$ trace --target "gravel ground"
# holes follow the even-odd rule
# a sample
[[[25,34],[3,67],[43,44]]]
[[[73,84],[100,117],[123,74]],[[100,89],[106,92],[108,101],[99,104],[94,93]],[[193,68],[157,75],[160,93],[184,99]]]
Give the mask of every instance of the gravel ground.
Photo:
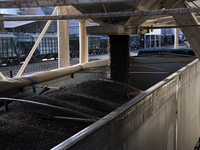
[[[9,104],[9,110],[7,113],[3,113],[4,109],[3,106],[0,110],[0,126],[1,124],[0,133],[0,149],[18,149],[22,150],[33,149],[41,149],[43,150],[52,148],[66,139],[90,125],[93,122],[84,122],[67,120],[49,119],[45,117],[60,116],[69,117],[84,118],[65,111],[32,104],[22,103],[17,102],[13,102]],[[77,111],[101,118],[115,109],[128,101],[140,93],[140,91],[134,88],[124,84],[108,80],[97,79],[83,82],[79,84],[63,87],[59,90],[55,90],[40,96],[35,96],[23,98],[25,99],[49,104],[59,106]]]

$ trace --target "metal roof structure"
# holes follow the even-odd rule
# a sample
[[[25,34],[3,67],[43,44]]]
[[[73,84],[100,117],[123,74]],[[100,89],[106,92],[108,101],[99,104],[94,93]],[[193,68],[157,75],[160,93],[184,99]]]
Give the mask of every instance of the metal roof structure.
[[[27,9],[24,13],[24,15],[37,15],[40,8],[31,8]]]
[[[7,28],[14,28],[29,24],[37,21],[4,21],[4,27]]]
[[[200,0],[187,0],[189,1],[181,0],[142,0],[91,0],[93,1],[87,0],[75,0],[77,1],[69,0],[57,0],[56,2],[53,0],[15,0],[6,1],[8,0],[0,0],[1,8],[12,8],[27,7],[50,6],[72,5],[78,10],[71,15],[77,14],[81,16],[77,18],[72,16],[70,19],[79,19],[83,17],[83,19],[89,19],[91,16],[93,21],[102,25],[108,24],[134,26],[152,26],[157,27],[177,25],[172,16],[163,10],[167,9],[180,8],[183,3],[189,8],[197,8],[200,6]],[[154,14],[158,13],[159,14],[159,10],[164,12],[162,15],[151,15],[151,13],[147,12],[150,15],[146,15],[140,11],[149,11],[158,10],[158,11],[154,11]],[[195,13],[196,17],[200,19],[199,14],[200,13]],[[89,14],[85,17],[80,14]],[[49,18],[46,15],[46,18],[40,18],[46,20]],[[58,17],[54,19],[62,19],[63,17]],[[23,18],[26,20],[30,20],[30,18]],[[129,12],[139,12],[136,14]],[[172,12],[177,13],[174,9]],[[104,17],[101,16],[105,13]],[[109,16],[110,13],[114,13],[112,14]],[[198,8],[198,12],[200,11]]]
[[[168,15],[163,15],[159,16],[152,16],[141,25],[144,26],[152,26],[159,27],[168,26],[172,26],[176,25],[176,23],[172,16]],[[185,3],[188,8],[199,8],[200,6],[200,1],[198,0],[194,0],[196,1],[189,0],[189,1]],[[199,22],[200,20],[200,13],[196,12],[198,13],[195,13],[195,15]]]

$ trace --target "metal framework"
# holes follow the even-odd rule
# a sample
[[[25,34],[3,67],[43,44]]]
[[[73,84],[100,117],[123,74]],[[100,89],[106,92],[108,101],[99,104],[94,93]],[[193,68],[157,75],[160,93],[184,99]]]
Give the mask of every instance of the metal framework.
[[[53,6],[60,6],[69,5],[84,4],[88,4],[101,3],[105,3],[122,2],[135,2],[139,0],[8,0],[1,0],[0,3],[1,8],[13,8],[30,7],[36,7]]]
[[[22,103],[26,103],[42,106],[52,108],[65,111],[71,113],[75,115],[77,115],[87,118],[92,119],[96,119],[96,121],[100,119],[99,117],[94,116],[84,113],[76,111],[62,107],[54,105],[52,105],[44,103],[33,101],[21,99],[10,98],[0,97],[0,101],[5,101],[3,102],[8,101],[13,101]],[[8,107],[7,104],[8,103],[5,103],[5,107]],[[5,108],[6,112],[8,108]]]
[[[143,26],[139,28],[142,29],[162,29],[175,28],[188,27],[200,27],[200,25],[194,25],[190,24],[192,25],[185,25],[181,26],[175,25],[169,26],[171,25],[166,26],[162,26],[156,27],[153,26],[149,27],[145,27]]]
[[[81,15],[68,15],[50,16],[34,16],[24,17],[26,16],[20,17],[2,17],[1,16],[0,21],[15,21],[40,20],[62,20],[79,19],[86,19],[103,18],[116,17],[139,16],[146,16],[161,15],[165,15],[182,14],[195,13],[200,12],[200,8],[177,8],[173,9],[156,10],[138,11],[134,11],[120,12],[102,13],[83,14]]]
[[[31,58],[39,44],[44,35],[46,31],[50,25],[52,21],[50,20],[49,19],[45,26],[37,40],[29,53],[25,61],[18,72],[16,76],[16,77],[20,77],[24,70]],[[58,7],[55,7],[54,11],[53,11],[52,15],[55,15],[58,9]]]

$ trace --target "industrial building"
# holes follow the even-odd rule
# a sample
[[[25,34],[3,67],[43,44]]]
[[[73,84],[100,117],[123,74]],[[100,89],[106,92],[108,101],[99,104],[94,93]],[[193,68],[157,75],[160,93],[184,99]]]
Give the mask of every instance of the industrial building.
[[[88,150],[130,150],[134,149],[141,150],[180,150],[199,149],[200,127],[200,95],[199,90],[200,86],[200,49],[200,31],[199,24],[200,0],[194,0],[190,1],[182,0],[99,0],[90,1],[86,0],[33,0],[14,0],[0,0],[1,11],[0,22],[1,32],[7,30],[16,34],[21,32],[38,33],[38,37],[26,59],[22,64],[16,76],[12,78],[7,78],[0,72],[0,112],[0,149],[48,149],[59,150],[63,149]],[[57,33],[58,39],[58,68],[53,70],[21,76],[23,72],[33,55],[46,32],[51,33]],[[174,49],[166,49],[139,51],[137,56],[130,56],[129,35],[147,35],[156,30],[160,33],[170,33],[174,28]],[[88,49],[89,45],[88,36],[97,36],[108,36],[109,46],[109,59],[98,60],[89,62],[89,57]],[[69,36],[72,32],[79,35],[79,63],[70,67],[70,49]],[[193,49],[179,49],[179,29],[184,34]],[[159,36],[154,35],[154,47],[159,41]],[[4,15],[6,11],[20,14],[15,16],[10,14]],[[144,36],[143,41],[148,41]],[[2,39],[8,36],[3,35]],[[0,53],[5,52],[1,49]]]

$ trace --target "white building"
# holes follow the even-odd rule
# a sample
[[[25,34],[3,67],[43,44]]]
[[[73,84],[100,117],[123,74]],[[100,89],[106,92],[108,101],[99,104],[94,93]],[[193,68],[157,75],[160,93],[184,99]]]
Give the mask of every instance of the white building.
[[[13,15],[17,15],[18,9],[16,8],[8,8],[10,9],[7,8],[5,9],[0,9],[0,14],[6,14]]]

